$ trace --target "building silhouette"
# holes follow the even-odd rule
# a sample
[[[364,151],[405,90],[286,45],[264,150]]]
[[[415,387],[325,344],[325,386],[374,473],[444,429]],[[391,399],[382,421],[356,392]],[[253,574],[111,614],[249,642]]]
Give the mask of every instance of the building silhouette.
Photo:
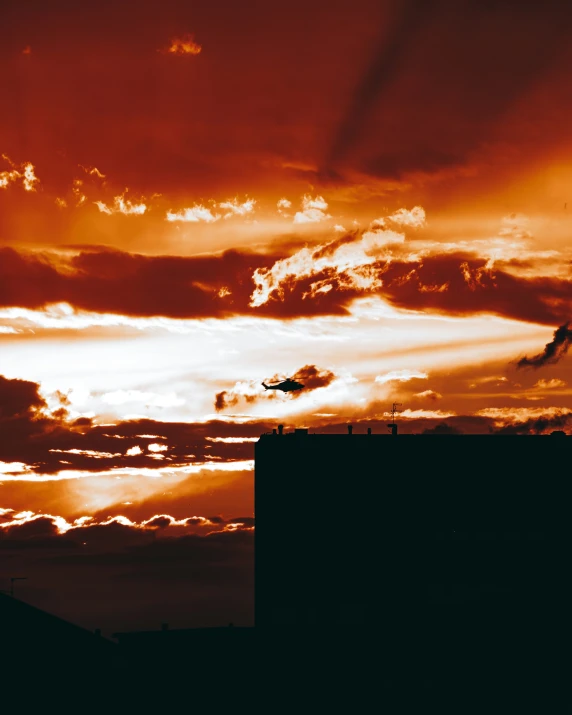
[[[117,644],[102,636],[99,631],[92,632],[51,614],[10,595],[0,593],[0,670],[5,678],[28,672],[36,677],[40,674],[48,678],[65,673],[75,678],[87,676],[91,679],[99,677],[108,677],[120,669],[121,665]]]
[[[223,670],[227,679],[232,677],[234,682],[247,682],[250,674],[255,635],[253,627],[242,627],[231,624],[223,627],[213,627],[172,629],[165,623],[157,630],[122,632],[114,633],[113,638],[117,640],[121,654],[128,669],[136,673],[148,673],[154,675],[161,672],[171,675],[177,672],[192,673],[195,680],[204,688],[205,684],[213,679],[219,678]],[[240,653],[245,656],[233,662],[232,669],[224,669],[224,664],[219,663],[218,667],[213,669],[213,663],[217,663],[223,653]]]
[[[393,422],[390,434],[374,434],[349,427],[346,434],[317,434],[300,428],[286,434],[281,427],[261,437],[255,446],[256,566],[255,620],[258,629],[321,631],[382,630],[398,639],[407,629],[429,633],[432,627],[453,630],[462,621],[468,628],[505,618],[505,614],[528,613],[527,621],[541,611],[556,619],[566,609],[570,593],[566,565],[571,541],[569,510],[571,487],[566,465],[570,457],[570,443],[562,432],[546,436],[482,435],[401,435]]]

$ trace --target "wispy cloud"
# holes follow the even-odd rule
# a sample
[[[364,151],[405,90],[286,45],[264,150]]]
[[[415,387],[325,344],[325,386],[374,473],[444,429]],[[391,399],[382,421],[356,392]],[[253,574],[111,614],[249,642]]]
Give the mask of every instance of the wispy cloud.
[[[80,168],[87,174],[91,176],[96,176],[96,177],[101,179],[106,178],[106,175],[101,172],[97,167],[86,167],[80,164]]]
[[[433,390],[429,389],[415,394],[414,396],[422,399],[426,399],[432,401],[437,401],[441,399],[443,395]]]
[[[541,379],[536,382],[533,387],[537,389],[554,389],[566,386],[566,382],[557,378],[547,379]]]
[[[199,204],[195,204],[193,207],[180,209],[179,211],[167,211],[166,220],[170,222],[202,222],[211,223],[217,221],[222,217],[218,214],[213,214],[211,209]]]
[[[180,56],[189,56],[198,55],[202,50],[202,46],[195,41],[193,34],[187,33],[183,35],[172,39],[169,46],[161,50],[162,53]]]
[[[427,379],[428,375],[424,372],[406,369],[398,370],[391,371],[382,375],[376,376],[375,382],[383,384],[394,381],[398,381],[402,382],[414,379]]]
[[[113,204],[110,206],[101,201],[93,202],[97,205],[100,212],[110,215],[118,213],[129,215],[142,215],[147,211],[147,207],[142,198],[139,203],[134,203],[124,197],[127,192],[127,189],[119,196],[114,197]]]

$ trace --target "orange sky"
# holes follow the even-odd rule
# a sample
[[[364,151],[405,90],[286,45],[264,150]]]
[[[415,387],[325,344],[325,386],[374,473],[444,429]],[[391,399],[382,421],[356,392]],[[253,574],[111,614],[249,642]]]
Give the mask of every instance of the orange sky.
[[[333,0],[327,4],[294,0],[284,7],[262,2],[61,2],[3,2],[0,11],[0,440],[0,525],[6,552],[15,566],[27,547],[108,543],[99,536],[109,530],[117,547],[128,549],[140,538],[177,543],[187,535],[208,552],[209,539],[249,539],[253,529],[252,441],[279,422],[335,431],[349,422],[383,432],[392,401],[402,402],[401,430],[419,432],[443,424],[464,432],[547,432],[569,426],[571,372],[566,328],[553,356],[542,351],[571,314],[572,132],[570,92],[572,11],[559,1],[511,3],[507,0]],[[296,375],[308,387],[294,396],[263,392],[261,381]],[[29,597],[46,604],[47,574],[37,572]],[[532,368],[517,363],[524,356],[542,355]],[[241,617],[247,619],[249,587],[245,586]],[[205,604],[216,591],[205,589]]]

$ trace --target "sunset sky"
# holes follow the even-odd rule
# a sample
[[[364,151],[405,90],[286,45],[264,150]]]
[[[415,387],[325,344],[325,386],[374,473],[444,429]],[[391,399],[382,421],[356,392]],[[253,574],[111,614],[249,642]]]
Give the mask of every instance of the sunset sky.
[[[572,428],[572,363],[567,357],[572,295],[572,95],[570,91],[572,10],[559,0],[336,0],[291,0],[286,4],[257,0],[132,0],[90,2],[5,0],[0,9],[0,588],[7,588],[9,576],[26,575],[18,591],[30,601],[91,628],[157,628],[162,620],[179,627],[252,622],[253,443],[279,423],[325,431],[366,430],[385,433],[392,402],[401,402],[400,432],[421,432],[445,424],[458,432],[534,434]],[[260,382],[294,376],[307,386],[299,394],[266,393]]]

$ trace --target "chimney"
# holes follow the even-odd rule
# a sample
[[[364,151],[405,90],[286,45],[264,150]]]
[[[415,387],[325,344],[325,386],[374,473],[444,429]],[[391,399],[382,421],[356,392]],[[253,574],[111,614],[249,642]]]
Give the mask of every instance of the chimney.
[[[372,434],[372,428],[368,427],[367,430],[367,434],[370,435]]]
[[[279,425],[278,426],[278,434],[281,435],[283,434],[283,427],[285,427],[281,424]]]
[[[350,435],[351,435],[353,430],[353,426],[350,424],[347,425],[348,433]]]
[[[168,623],[163,623],[161,626],[161,630],[164,631],[168,631],[169,627]]]
[[[272,430],[272,434],[276,435],[277,434],[277,430],[275,428]]]
[[[398,433],[398,427],[396,423],[389,423],[391,424],[387,424],[388,429],[390,429],[392,435],[397,435]]]

